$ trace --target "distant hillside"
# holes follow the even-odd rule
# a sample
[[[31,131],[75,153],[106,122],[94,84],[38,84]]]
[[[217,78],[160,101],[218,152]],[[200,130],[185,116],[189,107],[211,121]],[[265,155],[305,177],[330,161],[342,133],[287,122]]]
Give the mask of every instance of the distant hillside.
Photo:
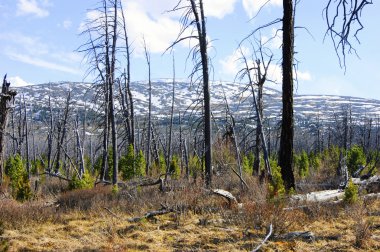
[[[350,109],[355,120],[365,116],[375,118],[380,117],[380,100],[353,97],[321,95],[295,95],[294,100],[294,107],[297,122],[313,120],[321,120],[325,122],[333,121],[334,113],[340,113],[345,110]],[[64,104],[69,90],[71,90],[73,109],[81,109],[85,106],[89,109],[96,111],[100,108],[97,102],[102,97],[95,97],[95,93],[90,84],[86,83],[59,82],[59,83],[42,84],[30,86],[15,88],[18,92],[18,98],[24,95],[28,105],[32,105],[34,116],[37,118],[42,116],[48,109],[49,94],[51,97],[51,102],[54,108],[62,108]],[[252,99],[249,91],[245,91],[245,85],[225,82],[216,82],[211,84],[211,97],[212,109],[214,117],[225,117],[225,103],[224,92],[227,99],[231,111],[236,118],[253,118]],[[153,112],[156,118],[164,118],[168,116],[171,101],[172,83],[168,80],[157,80],[152,83],[152,94]],[[175,102],[176,111],[193,111],[199,105],[196,101],[199,96],[197,92],[197,87],[191,87],[187,82],[177,82],[175,86],[176,97]],[[281,112],[281,92],[270,88],[265,88],[264,95],[265,117],[278,119]],[[146,82],[133,82],[131,85],[133,95],[136,115],[146,115],[148,106],[148,88]]]

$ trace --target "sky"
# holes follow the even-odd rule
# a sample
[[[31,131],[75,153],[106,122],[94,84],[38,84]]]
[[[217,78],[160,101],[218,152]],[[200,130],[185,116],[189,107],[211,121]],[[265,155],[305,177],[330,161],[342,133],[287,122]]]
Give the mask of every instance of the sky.
[[[85,75],[89,66],[81,53],[76,50],[86,41],[87,37],[80,34],[83,29],[86,20],[94,18],[94,9],[99,6],[98,0],[0,0],[0,74],[7,74],[12,86],[19,86],[62,81],[92,81],[94,77]],[[322,12],[328,0],[319,1],[300,0],[297,6],[296,17],[295,45],[298,81],[295,87],[295,94],[319,94],[342,95],[380,99],[380,70],[379,65],[380,51],[378,47],[380,40],[378,29],[380,22],[380,8],[378,2],[366,7],[361,16],[364,28],[359,34],[360,43],[352,41],[358,55],[348,55],[346,62],[346,70],[341,67],[330,38],[324,38],[327,26]],[[180,43],[171,51],[164,53],[177,37],[180,26],[179,19],[182,13],[178,12],[169,12],[176,4],[178,0],[122,0],[126,17],[128,33],[133,51],[131,57],[131,81],[147,80],[148,72],[142,46],[144,38],[151,57],[152,79],[172,78],[172,53],[175,57],[176,79],[186,79],[193,65],[191,60],[187,59],[189,48],[193,42]],[[210,43],[209,54],[212,64],[211,79],[215,81],[235,81],[237,72],[241,69],[239,43],[255,29],[282,16],[282,0],[271,0],[266,4],[267,0],[204,0],[207,19],[207,32]],[[269,76],[274,82],[267,85],[281,90],[281,32],[275,32],[282,27],[279,23],[260,31],[261,41],[266,42],[270,37],[277,36],[266,44],[273,54],[272,64],[269,68]],[[241,46],[242,50],[247,56],[252,55],[253,51],[250,43],[244,42]],[[123,65],[122,58],[119,63]]]

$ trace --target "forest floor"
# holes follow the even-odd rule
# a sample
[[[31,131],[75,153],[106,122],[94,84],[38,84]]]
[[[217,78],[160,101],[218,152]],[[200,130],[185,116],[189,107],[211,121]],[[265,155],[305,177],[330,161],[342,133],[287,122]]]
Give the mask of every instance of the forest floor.
[[[380,251],[380,200],[367,200],[348,205],[344,203],[325,206],[318,204],[310,205],[307,209],[289,210],[283,209],[289,206],[289,202],[285,200],[268,202],[252,197],[253,191],[237,195],[242,206],[230,205],[221,197],[209,194],[199,189],[195,188],[180,192],[161,193],[155,188],[140,188],[134,191],[120,191],[116,196],[109,187],[102,186],[91,190],[65,192],[58,196],[47,198],[39,198],[27,203],[20,203],[4,196],[0,201],[0,251],[251,251],[258,246],[267,234],[269,225],[273,224],[274,234],[262,247],[260,251]],[[129,218],[142,216],[147,212],[160,209],[162,205],[174,206],[175,212],[131,222]],[[283,235],[293,231],[311,231],[314,235],[314,239],[285,239]]]

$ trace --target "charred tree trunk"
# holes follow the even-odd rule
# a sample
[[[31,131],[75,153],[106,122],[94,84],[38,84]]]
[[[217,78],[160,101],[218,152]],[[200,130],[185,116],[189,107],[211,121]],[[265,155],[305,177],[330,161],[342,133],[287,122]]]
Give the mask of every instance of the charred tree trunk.
[[[169,134],[169,138],[168,145],[167,149],[168,149],[167,153],[166,164],[166,168],[165,181],[167,181],[167,177],[169,172],[172,155],[172,138],[173,132],[172,134],[173,128],[173,123],[174,111],[175,93],[175,60],[173,55],[173,75],[172,92],[172,96],[171,113],[170,117]]]
[[[48,141],[47,159],[47,170],[50,175],[52,168],[52,155],[53,137],[53,131],[54,123],[52,107],[51,102],[51,97],[49,93],[48,105],[49,103],[50,121],[48,137],[47,141]]]
[[[6,79],[7,75],[5,75],[3,80],[2,89],[0,97],[0,184],[2,183],[3,179],[4,165],[4,161],[5,145],[4,141],[6,129],[7,124],[8,114],[10,107],[9,103],[14,100],[14,96],[15,97],[17,93],[14,91],[10,90],[10,84]]]
[[[256,136],[255,157],[253,168],[253,172],[257,175],[261,174],[260,173],[260,167],[261,159],[260,155],[261,141],[262,127],[263,109],[263,85],[265,80],[263,81],[259,81],[258,84],[257,104],[258,108],[258,115],[256,120],[257,122]],[[259,78],[261,78],[261,72],[260,65],[257,70]],[[260,61],[257,61],[258,64],[260,64]]]
[[[118,1],[114,1],[114,18],[112,26],[113,27],[112,40],[111,62],[109,76],[109,99],[110,105],[109,107],[110,111],[109,111],[111,122],[111,133],[113,152],[112,151],[113,157],[113,174],[112,181],[113,185],[117,185],[118,169],[118,158],[117,141],[117,137],[116,122],[114,108],[114,93],[113,89],[115,81],[115,74],[116,54],[117,32],[117,26],[118,22],[117,18],[118,6]]]
[[[294,19],[293,0],[283,0],[283,9],[284,13],[282,23],[283,21],[283,37],[282,54],[283,58],[282,67],[283,76],[282,91],[282,100],[283,106],[282,113],[281,134],[279,154],[279,165],[281,168],[281,174],[284,181],[285,188],[288,190],[295,187],[295,183],[293,171],[293,147],[294,129],[293,106],[293,67],[294,45]]]
[[[151,163],[151,146],[152,126],[151,118],[152,108],[152,94],[151,75],[151,69],[150,54],[148,53],[146,45],[144,39],[144,47],[146,60],[148,68],[148,91],[149,95],[148,102],[148,120],[147,139],[146,159],[146,173],[148,176],[149,172]]]
[[[206,25],[204,13],[203,1],[199,0],[199,7],[200,15],[198,12],[198,8],[196,4],[195,0],[190,0],[192,9],[194,16],[198,34],[199,48],[201,56],[202,71],[203,83],[203,88],[204,102],[203,106],[204,110],[204,138],[205,174],[205,183],[207,188],[211,187],[212,183],[212,140],[211,136],[212,132],[211,125],[211,109],[210,102],[209,79],[208,59],[207,48],[207,40]]]
[[[132,93],[130,87],[131,76],[130,71],[130,52],[129,43],[124,13],[122,5],[120,1],[120,5],[123,23],[123,29],[125,41],[127,66],[127,70],[124,74],[125,78],[125,83],[126,101],[128,112],[128,127],[129,131],[128,138],[128,144],[132,144],[135,150],[135,136],[134,115],[134,110]]]
[[[26,145],[25,147],[26,161],[26,165],[28,178],[30,178],[30,157],[29,153],[30,149],[29,142],[29,131],[28,127],[27,112],[25,98],[23,95],[24,112],[24,116],[25,134]]]
[[[71,92],[69,91],[67,98],[65,107],[64,116],[62,122],[58,122],[58,134],[57,147],[57,151],[55,167],[54,172],[57,174],[59,171],[60,166],[61,162],[61,151],[63,147],[65,136],[66,138],[67,125],[67,121],[69,112],[69,108],[71,97]]]

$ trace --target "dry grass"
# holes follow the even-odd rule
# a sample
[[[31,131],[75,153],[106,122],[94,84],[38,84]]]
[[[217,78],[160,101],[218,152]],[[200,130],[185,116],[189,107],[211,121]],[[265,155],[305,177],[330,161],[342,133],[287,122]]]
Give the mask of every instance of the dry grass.
[[[251,190],[243,192],[236,190],[232,191],[243,204],[242,208],[231,206],[221,197],[211,195],[196,184],[189,184],[181,191],[162,193],[155,187],[138,188],[121,190],[118,194],[113,194],[110,187],[99,186],[91,190],[72,191],[60,193],[54,204],[45,205],[46,200],[39,199],[23,204],[7,199],[0,200],[0,250],[19,251],[170,251],[250,251],[262,240],[270,223],[274,226],[276,235],[293,231],[311,231],[317,236],[314,242],[298,240],[286,241],[279,239],[272,239],[262,249],[266,251],[379,251],[380,247],[380,201],[362,202],[352,206],[338,205],[330,207],[310,206],[307,211],[297,210],[287,211],[283,208],[289,206],[285,200],[269,201],[265,198],[266,190],[253,179],[248,181]],[[160,209],[160,203],[175,208],[175,212],[135,223],[129,223],[128,218],[141,216],[147,211]],[[233,184],[232,188],[240,188],[237,180],[215,181],[222,188],[228,189],[229,183]]]

